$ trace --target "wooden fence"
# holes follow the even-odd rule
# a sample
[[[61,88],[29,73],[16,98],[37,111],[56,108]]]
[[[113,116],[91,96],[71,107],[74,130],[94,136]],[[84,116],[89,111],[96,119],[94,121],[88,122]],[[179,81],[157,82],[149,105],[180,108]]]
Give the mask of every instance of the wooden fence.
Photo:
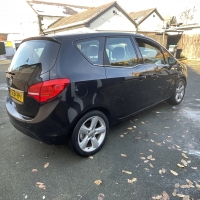
[[[178,49],[181,50],[181,57],[191,58],[196,59],[200,59],[200,34],[183,34],[180,39],[178,43]]]
[[[160,34],[159,35],[153,32],[139,32],[139,31],[136,33],[141,34],[142,34],[153,39],[162,45],[166,48],[167,48],[167,45],[168,35],[164,34],[166,35]]]

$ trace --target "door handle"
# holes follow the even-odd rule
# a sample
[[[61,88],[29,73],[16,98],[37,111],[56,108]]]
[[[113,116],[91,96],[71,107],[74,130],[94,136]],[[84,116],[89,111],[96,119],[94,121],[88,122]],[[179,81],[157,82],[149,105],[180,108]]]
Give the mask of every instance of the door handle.
[[[154,79],[156,79],[158,77],[157,74],[153,74],[151,77]]]

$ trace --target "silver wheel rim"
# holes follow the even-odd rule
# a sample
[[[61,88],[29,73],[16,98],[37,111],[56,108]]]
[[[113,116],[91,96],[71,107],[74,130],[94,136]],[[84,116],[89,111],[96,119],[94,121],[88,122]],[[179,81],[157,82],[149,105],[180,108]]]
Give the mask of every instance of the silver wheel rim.
[[[91,152],[97,149],[103,142],[105,138],[106,132],[106,125],[104,121],[101,117],[97,116],[93,116],[86,120],[82,125],[79,130],[78,137],[78,144],[81,149],[82,150],[86,152]]]
[[[177,86],[176,89],[176,91],[175,98],[178,103],[183,99],[185,90],[185,86],[183,81],[180,81]]]

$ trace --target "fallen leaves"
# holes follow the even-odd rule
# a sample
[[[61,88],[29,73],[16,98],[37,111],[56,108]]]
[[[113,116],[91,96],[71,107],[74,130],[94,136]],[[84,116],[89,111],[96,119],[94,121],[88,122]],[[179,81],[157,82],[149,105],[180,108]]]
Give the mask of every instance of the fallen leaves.
[[[188,185],[181,185],[180,188],[186,189],[187,187],[187,189],[191,187]]]
[[[170,198],[168,194],[166,193],[168,192],[163,191],[162,195],[153,196],[152,199],[155,200],[170,200]]]
[[[141,137],[135,137],[136,141],[137,140],[141,139]]]
[[[149,161],[152,157],[152,155],[150,155],[146,157],[148,158],[146,159],[149,159]]]
[[[162,194],[165,199],[166,200],[170,200],[169,195],[164,191],[163,190],[163,194]]]
[[[87,158],[92,159],[93,159],[93,156],[90,156]]]
[[[105,197],[105,195],[101,193],[98,195],[98,200],[103,200]]]
[[[187,159],[188,158],[185,153],[182,153],[182,156]]]
[[[180,194],[176,194],[176,196],[180,197],[184,197],[186,195]]]
[[[147,158],[143,157],[140,157],[140,159],[145,160]]]
[[[125,135],[120,135],[121,138],[125,137],[123,136]]]
[[[126,129],[131,130],[132,130],[132,127],[130,127]]]
[[[166,172],[166,171],[163,167],[160,171],[159,169],[159,174],[167,173]]]
[[[177,182],[175,185],[175,188],[179,188],[180,186],[179,182],[178,184]]]
[[[193,169],[197,169],[197,167],[190,167]]]
[[[162,197],[162,195],[157,195],[159,196],[153,196],[152,199],[155,200],[160,200]]]
[[[176,188],[172,193],[173,196],[176,196],[177,192],[176,194]]]
[[[97,185],[103,184],[102,183],[102,181],[100,180],[96,180],[93,182]]]
[[[186,181],[189,185],[193,185],[193,182],[188,179],[186,179]]]
[[[41,189],[46,189],[46,185],[45,187],[44,183],[40,182],[36,182],[36,187],[39,187]]]
[[[44,166],[44,168],[47,168],[49,165],[48,161]]]
[[[178,176],[178,173],[172,170],[169,171],[173,174],[173,175]]]
[[[181,161],[185,167],[186,165],[187,167],[187,162],[183,159]]]
[[[125,154],[121,154],[122,157],[127,157],[127,155]]]
[[[200,185],[196,183],[195,184],[198,190],[200,190]]]
[[[151,149],[148,150],[151,152],[153,152],[153,150]]]
[[[32,172],[38,172],[38,170],[36,169],[32,169]]]
[[[128,183],[132,183],[131,184],[137,181],[137,178],[133,178],[131,179],[127,179]]]
[[[178,163],[177,166],[181,168],[182,168],[186,167]]]
[[[131,174],[133,173],[129,171],[122,170],[122,173]]]
[[[149,166],[152,168],[154,168],[153,164],[149,163]]]
[[[188,195],[184,195],[183,200],[190,200],[190,196]]]

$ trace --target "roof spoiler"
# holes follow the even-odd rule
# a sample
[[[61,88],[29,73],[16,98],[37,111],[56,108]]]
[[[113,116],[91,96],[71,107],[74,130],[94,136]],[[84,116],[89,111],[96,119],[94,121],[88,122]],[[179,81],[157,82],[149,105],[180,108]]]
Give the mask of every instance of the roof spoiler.
[[[47,36],[41,37],[43,36],[39,36],[37,37],[32,37],[22,40],[22,42],[21,43],[32,40],[45,40],[55,42],[59,44],[61,43],[59,42],[55,39],[51,37],[45,37]]]

